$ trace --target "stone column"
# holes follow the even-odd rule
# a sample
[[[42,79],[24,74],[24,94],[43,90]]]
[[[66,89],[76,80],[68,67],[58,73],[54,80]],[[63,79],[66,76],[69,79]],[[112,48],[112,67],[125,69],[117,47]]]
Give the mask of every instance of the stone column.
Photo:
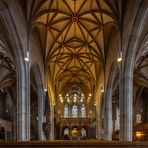
[[[112,95],[113,83],[115,79],[117,68],[117,66],[113,65],[112,66],[112,67],[110,75],[108,82],[107,89],[105,89],[105,96],[104,101],[105,99],[104,110],[104,140],[112,140],[113,125],[112,116]]]
[[[120,87],[120,93],[119,91],[120,96],[119,100],[120,114],[120,141],[132,141],[133,125],[133,78],[132,76],[127,73],[129,72],[124,72],[124,76],[122,76]]]
[[[50,111],[50,121],[51,125],[50,134],[50,140],[54,140],[54,106],[50,106],[51,110]]]
[[[16,132],[17,127],[17,123],[16,118],[17,120],[16,114],[17,110],[16,112],[16,106],[14,104],[13,109],[13,113],[12,126],[12,140],[15,141],[17,140],[17,130]]]
[[[26,119],[27,125],[27,141],[30,141],[30,115],[31,117],[30,110],[30,62],[25,62],[26,64],[26,101],[27,109],[26,107],[27,111],[26,109],[27,115]]]
[[[27,31],[24,31],[23,38],[24,39],[23,46],[18,35],[17,28],[10,12],[11,10],[7,8],[3,2],[2,5],[3,6],[6,8],[1,11],[0,10],[0,15],[1,15],[10,39],[10,42],[15,61],[17,74],[17,120],[17,140],[20,141],[29,141],[30,139],[30,97],[29,93],[30,89],[29,90],[30,84],[30,78],[29,80],[30,74],[29,67],[29,63],[25,63],[23,53],[24,50],[27,49]]]
[[[102,111],[100,110],[104,109],[102,107],[102,99],[100,98],[96,104],[96,125],[97,123],[96,128],[97,126],[96,132],[96,136],[98,140],[102,140]]]
[[[45,104],[44,103],[45,98],[44,95],[45,97],[42,87],[40,87],[38,99],[38,136],[39,140],[45,140],[45,136],[43,130],[44,115],[44,108]]]
[[[29,69],[29,63],[24,63],[24,57],[22,57],[22,53],[19,54],[21,60],[20,61],[20,66],[18,70],[17,81],[18,82],[17,89],[17,140],[20,141],[29,141],[30,139],[30,104],[29,87]],[[20,50],[19,52],[21,52]]]
[[[116,104],[117,103],[113,102],[112,106],[113,110],[112,108],[113,116],[113,121],[112,119],[113,123],[113,132],[115,132],[115,123],[117,114],[116,111]]]
[[[50,133],[51,129],[50,116],[50,111],[48,110],[46,114],[46,128],[45,126],[46,131],[44,132],[46,132],[46,136],[47,140],[50,140]]]
[[[119,101],[120,109],[120,140],[123,141],[132,141],[133,131],[133,70],[135,62],[135,56],[139,48],[141,48],[141,45],[144,43],[141,43],[141,36],[142,38],[145,34],[145,30],[147,25],[148,11],[148,9],[147,4],[148,6],[148,1],[144,0],[145,1],[137,1],[137,3],[135,3],[131,1],[132,6],[134,9],[128,11],[133,15],[130,15],[128,19],[123,21],[125,22],[127,28],[123,31],[122,42],[122,49],[126,51],[127,50],[126,54],[125,55],[125,59],[123,59],[123,63],[121,71],[120,86],[120,103]],[[127,23],[130,19],[131,23],[130,25],[131,25],[133,21],[133,25],[134,23],[131,33],[128,25],[126,22],[127,20]],[[127,41],[129,45],[125,46],[125,45]],[[128,33],[127,31],[128,29]]]
[[[105,104],[105,108],[104,106],[105,111],[104,116],[104,140],[112,140],[113,123],[112,122],[112,86],[109,85],[106,91]]]
[[[131,62],[133,54],[130,50],[130,53],[128,50],[128,55],[126,60],[125,61],[121,61],[121,63],[119,63],[120,80],[119,91],[119,99],[120,117],[120,122],[119,139],[121,141],[132,141],[133,129],[133,77],[132,64]]]

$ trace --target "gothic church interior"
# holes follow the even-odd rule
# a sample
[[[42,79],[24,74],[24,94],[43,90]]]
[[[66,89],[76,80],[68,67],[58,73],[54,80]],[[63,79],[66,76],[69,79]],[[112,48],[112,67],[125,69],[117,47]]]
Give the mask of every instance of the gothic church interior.
[[[0,141],[30,141],[53,140],[86,140],[127,141],[148,141],[148,0],[1,0],[0,3],[0,130]]]

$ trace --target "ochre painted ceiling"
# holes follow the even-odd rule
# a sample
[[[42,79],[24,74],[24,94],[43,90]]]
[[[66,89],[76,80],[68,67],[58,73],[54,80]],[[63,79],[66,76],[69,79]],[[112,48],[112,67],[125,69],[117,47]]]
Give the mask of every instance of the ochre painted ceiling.
[[[67,86],[69,87],[75,84],[81,87],[83,90],[91,92],[93,91],[98,76],[97,72],[105,61],[106,55],[105,47],[106,47],[107,34],[111,28],[117,24],[116,11],[113,4],[111,1],[105,0],[43,0],[41,1],[32,1],[31,14],[31,18],[32,26],[35,26],[38,31],[41,40],[42,48],[43,46],[42,52],[50,74],[54,83],[59,91],[60,91]]]

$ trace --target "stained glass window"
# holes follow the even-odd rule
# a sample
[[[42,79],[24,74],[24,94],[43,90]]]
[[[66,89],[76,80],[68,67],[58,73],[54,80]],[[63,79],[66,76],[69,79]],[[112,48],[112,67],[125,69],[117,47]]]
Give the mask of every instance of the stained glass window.
[[[69,105],[65,104],[64,109],[64,118],[68,118],[68,106]]]
[[[86,112],[84,104],[83,104],[81,108],[81,117],[84,118],[86,117]]]
[[[73,105],[72,110],[72,116],[73,118],[77,118],[78,114],[78,107],[75,105]]]

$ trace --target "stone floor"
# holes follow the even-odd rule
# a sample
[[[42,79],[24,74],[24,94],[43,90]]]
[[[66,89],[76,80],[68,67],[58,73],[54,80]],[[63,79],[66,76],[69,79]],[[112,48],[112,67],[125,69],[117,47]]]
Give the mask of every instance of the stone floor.
[[[42,148],[46,147],[53,148],[70,148],[68,147],[77,148],[148,148],[148,142],[120,142],[115,141],[111,142],[101,141],[92,141],[94,140],[88,141],[64,141],[60,140],[62,141],[39,141],[23,142],[0,142],[0,148],[7,147],[25,148],[35,148],[33,147]]]

